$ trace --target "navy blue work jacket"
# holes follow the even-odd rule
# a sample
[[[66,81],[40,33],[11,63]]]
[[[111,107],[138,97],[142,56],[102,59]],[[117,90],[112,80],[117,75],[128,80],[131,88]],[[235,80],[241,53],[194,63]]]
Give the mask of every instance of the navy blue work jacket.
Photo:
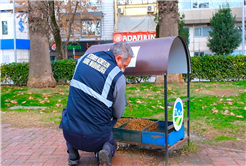
[[[119,77],[123,74],[117,65],[114,55],[109,51],[101,51],[99,52],[91,53],[83,56],[77,60],[75,71],[74,75],[72,80],[71,80],[69,93],[67,106],[67,110],[64,111],[60,127],[61,128],[70,132],[81,134],[86,136],[95,137],[105,137],[109,135],[113,127],[117,121],[117,119],[113,117],[113,110],[112,106],[114,102],[113,92],[114,92],[115,85]]]

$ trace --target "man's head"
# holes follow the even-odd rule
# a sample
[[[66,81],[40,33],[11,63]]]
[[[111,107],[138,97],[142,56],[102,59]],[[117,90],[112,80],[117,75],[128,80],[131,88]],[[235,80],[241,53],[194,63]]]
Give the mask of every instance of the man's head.
[[[119,42],[117,43],[116,43],[112,46],[111,46],[110,50],[114,55],[116,59],[117,64],[122,71],[123,73],[125,69],[129,64],[130,63],[132,56],[133,58],[133,52],[130,46],[125,42]]]

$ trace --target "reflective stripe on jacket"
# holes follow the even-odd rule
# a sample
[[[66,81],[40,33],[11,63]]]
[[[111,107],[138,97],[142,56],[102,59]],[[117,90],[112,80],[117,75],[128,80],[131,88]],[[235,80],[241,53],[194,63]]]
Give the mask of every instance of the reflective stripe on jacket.
[[[112,112],[112,106],[114,102],[113,94],[116,83],[119,77],[123,74],[117,65],[114,55],[109,51],[105,52],[102,51],[98,52],[85,55],[77,60],[77,62],[74,74],[73,79],[71,80],[69,93],[67,107],[67,111],[64,111],[60,127],[65,130],[76,133],[82,134],[86,136],[97,137],[105,137],[109,135],[111,131],[117,120],[113,117]]]

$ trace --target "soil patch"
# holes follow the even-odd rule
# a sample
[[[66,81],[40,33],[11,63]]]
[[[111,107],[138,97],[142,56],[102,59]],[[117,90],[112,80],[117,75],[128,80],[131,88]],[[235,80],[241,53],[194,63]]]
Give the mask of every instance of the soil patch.
[[[217,129],[215,129],[210,125],[206,124],[202,121],[198,120],[193,120],[191,123],[191,127],[194,133],[192,134],[197,134],[195,135],[199,136],[198,139],[192,138],[195,142],[203,144],[215,145],[216,146],[234,149],[246,151],[246,141],[244,132],[239,133],[235,134],[229,132],[221,131]],[[216,141],[216,138],[219,136],[226,136],[231,137],[235,137],[239,140],[232,140]],[[245,123],[240,121],[239,121],[238,124]],[[203,132],[200,131],[204,130],[203,131]]]
[[[201,90],[203,91],[199,92],[207,95],[222,96],[237,96],[238,94],[238,92],[234,90],[230,89],[217,89],[212,91],[206,90]]]
[[[37,113],[36,111],[30,112],[21,112],[10,111],[6,112],[1,112],[1,123],[4,124],[9,124],[13,127],[24,128],[31,128],[35,127],[40,128],[47,128],[47,127],[51,128],[55,128],[59,129],[59,124],[55,123],[51,121],[40,121],[40,119],[46,119],[51,118],[54,116],[60,116],[61,113],[51,113],[53,114],[46,113],[40,114],[42,113]]]

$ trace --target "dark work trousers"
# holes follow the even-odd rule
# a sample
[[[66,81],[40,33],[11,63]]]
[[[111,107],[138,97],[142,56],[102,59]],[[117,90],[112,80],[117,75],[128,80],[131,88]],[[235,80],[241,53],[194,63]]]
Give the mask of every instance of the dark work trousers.
[[[71,146],[72,147],[76,149],[88,152],[99,152],[102,148],[104,144],[104,143],[109,142],[111,146],[111,152],[112,156],[114,156],[115,150],[115,141],[113,137],[113,132],[110,133],[110,135],[104,138],[90,137],[79,134],[69,132],[65,130],[63,130],[63,134],[66,141],[67,147],[68,150]]]

